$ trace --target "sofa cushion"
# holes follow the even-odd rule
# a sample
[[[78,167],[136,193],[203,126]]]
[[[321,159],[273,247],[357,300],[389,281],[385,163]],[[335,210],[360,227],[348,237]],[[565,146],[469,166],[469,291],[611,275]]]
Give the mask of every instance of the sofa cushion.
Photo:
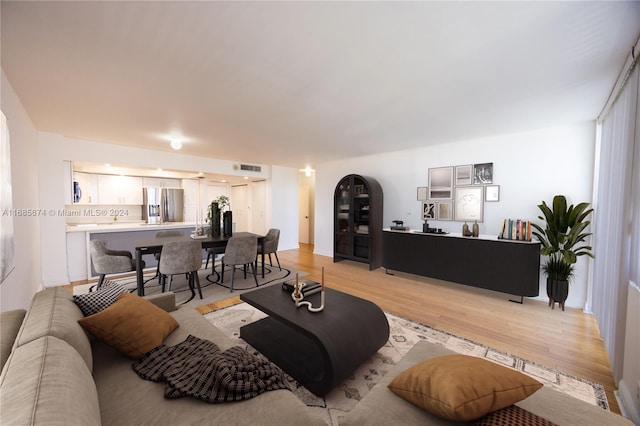
[[[25,309],[21,309],[15,310],[0,313],[0,369],[1,371],[10,354],[17,335],[26,313]]]
[[[516,405],[511,405],[502,409],[494,411],[471,423],[470,426],[507,426],[511,425],[520,426],[557,426],[556,424],[535,414],[521,408]]]
[[[52,336],[44,336],[14,349],[8,360],[0,380],[0,405],[2,409],[2,424],[11,425],[31,425],[38,424],[61,425],[101,425],[100,410],[96,388],[91,373],[76,350],[64,341]]]
[[[178,327],[177,321],[165,311],[146,300],[130,293],[122,293],[115,303],[98,313],[88,317],[80,319],[78,323],[98,339],[115,348],[123,354],[132,359],[138,359],[146,352],[162,344],[166,337]]]
[[[89,316],[97,313],[108,307],[116,301],[120,295],[126,291],[125,287],[118,283],[111,281],[106,281],[99,290],[92,292],[73,296],[74,300],[85,316]]]
[[[90,342],[86,333],[77,321],[84,317],[82,312],[74,302],[71,292],[61,287],[52,287],[36,293],[28,310],[16,340],[16,346],[20,346],[47,335],[55,336],[73,346],[82,357],[90,371],[94,368]]]
[[[415,405],[443,418],[456,421],[469,421],[477,419],[493,411],[504,408],[529,396],[542,387],[542,383],[522,373],[481,358],[457,354],[438,357],[420,363],[404,371],[393,379],[388,386],[391,391]]]

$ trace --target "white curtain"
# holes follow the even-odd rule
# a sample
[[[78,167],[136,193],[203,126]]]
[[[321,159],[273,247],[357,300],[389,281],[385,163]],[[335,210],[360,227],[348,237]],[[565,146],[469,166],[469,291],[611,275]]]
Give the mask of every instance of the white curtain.
[[[629,278],[637,291],[640,286],[640,67],[637,66],[635,72],[637,84],[637,96],[635,138],[635,144],[633,158],[633,169],[631,178],[632,180],[630,195],[630,216],[629,253]]]
[[[605,117],[601,119],[601,132],[596,197],[594,203],[593,243],[595,259],[593,265],[592,292],[591,296],[592,308],[597,320],[609,356],[614,377],[618,382],[621,378],[624,358],[624,343],[628,289],[631,274],[638,276],[640,259],[638,249],[640,245],[639,219],[640,164],[638,160],[638,136],[640,132],[640,109],[638,105],[639,71],[636,65],[618,98]]]

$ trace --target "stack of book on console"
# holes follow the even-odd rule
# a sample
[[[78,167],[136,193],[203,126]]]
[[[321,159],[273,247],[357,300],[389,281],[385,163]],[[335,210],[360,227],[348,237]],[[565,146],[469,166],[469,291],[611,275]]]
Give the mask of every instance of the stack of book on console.
[[[304,296],[308,296],[312,294],[319,293],[321,290],[321,284],[317,282],[308,280],[303,280],[298,282],[300,290]],[[290,280],[282,283],[282,289],[292,294],[295,290],[296,280]]]
[[[531,241],[531,222],[523,220],[517,219],[504,219],[500,229],[500,232],[498,236],[499,239],[504,239],[526,241]]]

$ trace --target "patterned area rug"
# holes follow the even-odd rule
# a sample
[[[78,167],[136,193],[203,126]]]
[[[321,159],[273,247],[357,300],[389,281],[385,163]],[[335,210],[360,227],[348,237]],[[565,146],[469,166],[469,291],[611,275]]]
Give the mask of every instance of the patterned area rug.
[[[186,279],[184,274],[174,275],[171,289],[176,295],[176,303],[194,308],[228,298],[232,295],[237,295],[256,289],[255,282],[249,273],[245,279],[241,270],[237,271],[234,282],[234,290],[232,294],[229,288],[213,282],[221,277],[211,274],[211,264],[207,270],[204,261],[202,267],[198,272],[200,282],[203,295],[203,299],[196,297],[185,303],[191,296]],[[282,281],[295,278],[296,274],[301,278],[309,274],[284,266],[280,268],[266,264],[264,279],[261,274],[261,263],[258,263],[258,282],[260,287],[276,284],[280,285]],[[158,280],[155,276],[155,269],[150,269],[144,272],[145,294],[150,295],[162,292]],[[107,279],[124,285],[131,291],[136,291],[136,276],[130,274],[122,277],[108,277]],[[91,283],[74,286],[73,290],[74,294],[88,293],[97,283]],[[229,285],[231,278],[231,273],[228,266],[225,275],[225,286]],[[216,270],[221,272],[221,266],[219,260],[216,264]]]
[[[529,375],[554,389],[608,410],[609,406],[603,386],[582,379],[567,375],[558,371],[442,331],[386,313],[390,327],[390,341],[337,387],[324,397],[318,397],[308,391],[290,378],[295,395],[330,424],[337,425],[339,418],[348,413],[409,350],[419,339],[442,345],[455,352],[485,358]],[[250,350],[255,350],[239,337],[239,327],[267,316],[245,302],[204,315],[208,320],[240,345]]]

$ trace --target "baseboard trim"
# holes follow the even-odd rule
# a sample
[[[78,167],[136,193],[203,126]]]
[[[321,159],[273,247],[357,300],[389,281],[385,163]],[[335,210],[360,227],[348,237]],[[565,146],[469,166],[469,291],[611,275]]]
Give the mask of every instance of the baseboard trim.
[[[634,400],[633,393],[632,393],[624,380],[621,380],[618,384],[618,390],[613,392],[617,401],[620,409],[621,415],[626,418],[629,419],[637,425],[640,425],[640,413],[637,406],[635,405]]]

